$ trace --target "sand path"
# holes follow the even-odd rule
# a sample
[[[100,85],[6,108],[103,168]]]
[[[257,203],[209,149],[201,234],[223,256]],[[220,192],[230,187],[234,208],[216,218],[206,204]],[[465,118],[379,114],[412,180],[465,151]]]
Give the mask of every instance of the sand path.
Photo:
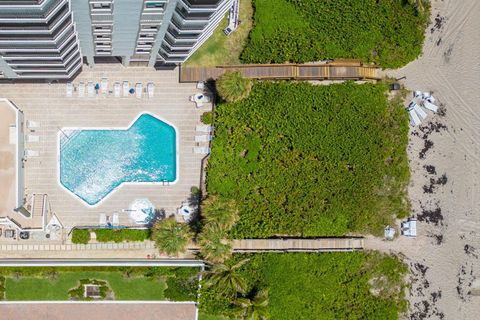
[[[426,31],[426,38],[422,57],[399,70],[386,72],[391,76],[398,78],[405,76],[403,83],[411,90],[433,91],[435,97],[445,110],[445,115],[429,115],[426,122],[419,128],[411,130],[408,151],[412,174],[409,190],[413,213],[419,220],[419,236],[415,239],[400,238],[390,243],[370,237],[366,242],[368,248],[397,253],[404,256],[412,271],[412,287],[409,294],[410,308],[408,319],[480,319],[480,297],[477,292],[480,288],[480,200],[479,193],[480,151],[480,42],[480,0],[438,0],[432,2],[432,14],[431,23]]]

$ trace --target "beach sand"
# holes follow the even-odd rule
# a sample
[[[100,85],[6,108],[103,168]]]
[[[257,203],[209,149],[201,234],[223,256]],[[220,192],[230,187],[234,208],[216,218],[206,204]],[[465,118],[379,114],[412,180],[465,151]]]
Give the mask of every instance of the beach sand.
[[[412,239],[401,237],[389,243],[372,237],[366,240],[366,247],[399,254],[410,267],[412,287],[407,295],[410,301],[410,308],[406,319],[480,319],[480,199],[478,195],[480,179],[479,143],[480,131],[480,0],[446,0],[432,2],[431,24],[427,27],[422,57],[401,69],[385,73],[396,78],[407,77],[400,81],[410,90],[431,91],[437,100],[436,104],[442,106],[442,113],[434,115],[430,112],[428,117],[419,128],[411,128],[408,150],[412,176],[408,191],[412,206],[412,215],[418,218],[418,238]]]

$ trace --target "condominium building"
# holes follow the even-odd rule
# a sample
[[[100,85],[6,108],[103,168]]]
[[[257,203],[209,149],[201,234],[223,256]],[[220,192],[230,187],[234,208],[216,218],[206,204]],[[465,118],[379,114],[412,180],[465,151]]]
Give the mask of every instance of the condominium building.
[[[213,32],[232,5],[233,0],[1,0],[0,5],[0,78],[15,79],[69,79],[81,70],[83,64],[93,65],[98,62],[117,61],[127,66],[132,65],[153,66],[157,64],[174,64],[184,62]]]

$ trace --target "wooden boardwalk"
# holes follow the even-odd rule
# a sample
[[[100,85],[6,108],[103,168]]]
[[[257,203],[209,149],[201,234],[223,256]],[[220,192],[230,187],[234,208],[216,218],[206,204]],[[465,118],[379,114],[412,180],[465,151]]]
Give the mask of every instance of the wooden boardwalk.
[[[255,239],[233,240],[233,248],[235,252],[324,252],[347,251],[351,251],[362,250],[364,247],[364,239],[350,237],[348,238],[328,238],[306,239]]]
[[[238,71],[246,78],[262,80],[376,80],[380,79],[378,73],[378,67],[370,65],[364,65],[357,61],[335,61],[330,63],[320,64],[255,64],[209,67],[186,67],[180,66],[179,82],[195,82],[216,79],[225,72],[232,71]]]

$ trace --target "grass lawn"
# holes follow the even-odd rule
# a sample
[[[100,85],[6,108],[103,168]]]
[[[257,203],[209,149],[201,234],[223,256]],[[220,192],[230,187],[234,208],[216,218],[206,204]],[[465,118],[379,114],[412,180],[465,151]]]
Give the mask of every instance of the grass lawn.
[[[241,22],[237,30],[227,37],[223,31],[228,24],[228,14],[222,21],[209,39],[184,63],[185,66],[190,67],[204,67],[222,65],[240,64],[239,56],[246,42],[247,38],[252,26],[252,22],[253,10],[251,0],[242,0],[240,3],[240,7],[239,18]]]
[[[385,1],[367,0],[252,0],[255,8],[254,25],[241,56],[242,63],[265,63],[306,62],[329,59],[346,58],[353,58],[376,63],[386,68],[394,68],[402,66],[413,60],[421,53],[425,30],[429,17],[429,5],[425,4],[425,10],[418,10],[406,0],[391,0]]]
[[[209,194],[217,195],[219,200],[235,200],[241,217],[232,230],[234,238],[264,238],[279,235],[308,236],[338,236],[353,232],[382,234],[384,226],[391,223],[394,216],[404,216],[409,212],[406,189],[409,179],[409,168],[406,153],[408,138],[408,116],[400,100],[389,102],[385,95],[387,88],[386,84],[366,84],[360,85],[349,83],[325,86],[288,82],[257,82],[253,87],[249,97],[236,103],[223,103],[216,108],[215,131],[207,172],[207,189]]]
[[[141,277],[125,278],[121,273],[101,272],[65,272],[59,273],[57,279],[53,280],[36,277],[22,277],[17,280],[12,277],[7,277],[6,282],[6,299],[11,301],[22,300],[68,300],[68,291],[78,285],[77,281],[86,278],[101,280],[107,280],[114,293],[116,300],[165,300],[164,292],[166,285],[164,281],[158,279]]]
[[[261,289],[268,289],[269,295],[268,313],[271,319],[279,320],[344,319],[398,319],[399,313],[405,311],[407,306],[404,294],[405,285],[402,279],[409,268],[397,258],[376,253],[352,252],[350,253],[289,253],[281,254],[273,253],[235,256],[230,263],[247,257],[251,259],[242,267],[239,274],[248,282],[248,292]],[[235,297],[227,297],[228,293],[218,293],[221,288],[209,287],[202,287],[199,304],[201,312],[214,315],[229,314]],[[206,317],[204,319],[217,319]]]

